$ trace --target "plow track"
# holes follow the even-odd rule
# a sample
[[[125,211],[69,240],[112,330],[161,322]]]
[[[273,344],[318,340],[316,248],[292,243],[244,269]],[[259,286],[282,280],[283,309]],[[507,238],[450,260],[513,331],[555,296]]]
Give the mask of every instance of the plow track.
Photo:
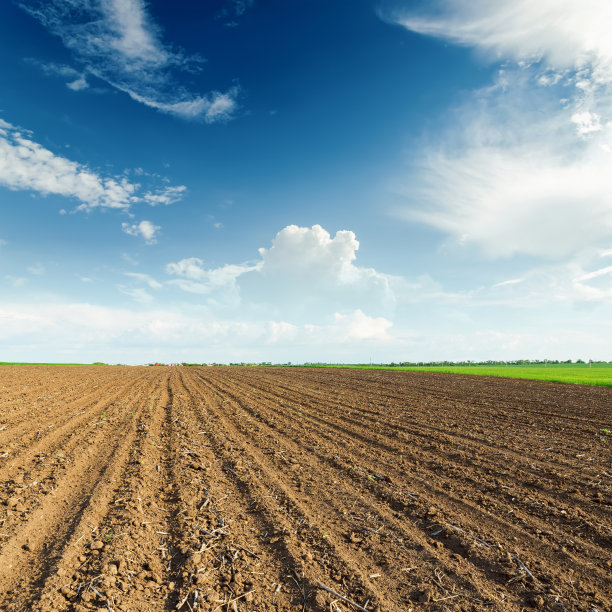
[[[115,611],[180,610],[409,610],[520,611],[524,609],[601,611],[611,609],[612,541],[610,435],[612,390],[605,388],[422,373],[281,368],[201,367],[31,367],[0,368],[0,611],[111,610]]]

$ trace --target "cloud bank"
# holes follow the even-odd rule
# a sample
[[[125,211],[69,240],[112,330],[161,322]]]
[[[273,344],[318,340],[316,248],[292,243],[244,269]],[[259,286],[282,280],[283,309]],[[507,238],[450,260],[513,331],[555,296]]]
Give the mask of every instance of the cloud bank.
[[[15,356],[37,347],[39,356],[53,354],[55,359],[65,355],[79,355],[79,360],[90,361],[105,360],[141,363],[161,357],[165,360],[220,361],[263,360],[270,355],[283,355],[295,359],[304,356],[317,360],[321,354],[350,355],[356,348],[388,343],[390,339],[387,333],[392,323],[380,318],[372,318],[359,311],[348,314],[338,314],[327,323],[297,325],[281,320],[238,321],[219,318],[211,320],[204,311],[191,314],[174,310],[147,307],[151,296],[146,292],[121,288],[142,304],[138,309],[115,308],[84,303],[44,303],[38,304],[0,303],[0,341]]]
[[[398,13],[394,20],[413,32],[440,37],[462,45],[474,47],[493,61],[504,61],[492,86],[473,92],[470,102],[454,110],[454,123],[462,128],[448,128],[438,143],[432,144],[415,163],[409,186],[404,191],[412,204],[398,213],[403,217],[424,222],[450,235],[460,245],[473,245],[492,257],[521,254],[550,258],[567,257],[612,239],[612,177],[607,170],[612,162],[612,44],[606,30],[612,19],[612,5],[605,0],[569,1],[546,0],[535,3],[524,0],[502,0],[498,2],[450,0],[436,4],[436,17]]]

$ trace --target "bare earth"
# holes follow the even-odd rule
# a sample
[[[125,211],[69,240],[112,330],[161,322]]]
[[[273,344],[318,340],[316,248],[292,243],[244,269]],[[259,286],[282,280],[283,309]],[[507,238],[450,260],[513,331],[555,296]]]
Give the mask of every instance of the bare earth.
[[[313,610],[355,610],[340,595],[369,611],[422,610],[611,610],[611,437],[599,431],[612,422],[612,389],[514,380],[406,372],[222,367],[4,367],[0,368],[0,610]]]

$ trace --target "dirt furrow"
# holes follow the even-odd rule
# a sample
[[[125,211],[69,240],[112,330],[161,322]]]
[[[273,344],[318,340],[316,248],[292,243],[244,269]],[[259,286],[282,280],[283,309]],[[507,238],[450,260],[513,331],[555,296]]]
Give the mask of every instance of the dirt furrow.
[[[173,471],[179,507],[178,516],[183,541],[180,550],[183,556],[178,602],[183,608],[201,606],[205,609],[237,609],[290,609],[295,598],[292,589],[297,590],[294,582],[297,577],[296,568],[288,565],[284,554],[277,546],[261,548],[260,538],[271,538],[276,530],[274,524],[259,514],[253,506],[251,499],[246,503],[244,490],[233,481],[227,456],[219,451],[219,439],[223,437],[216,420],[208,409],[208,400],[198,392],[194,393],[188,377],[181,376],[177,381],[174,402],[176,413],[176,442],[174,446]]]
[[[513,517],[514,522],[527,520],[532,523],[530,531],[538,536],[546,530],[546,523],[552,513],[557,522],[564,523],[588,539],[576,538],[573,547],[587,559],[592,559],[594,551],[588,540],[597,540],[601,538],[601,530],[592,525],[585,524],[583,518],[576,512],[575,503],[583,503],[585,495],[589,498],[596,496],[598,491],[568,486],[571,481],[558,475],[553,482],[546,486],[547,474],[537,466],[530,474],[522,461],[517,461],[515,456],[502,451],[490,459],[476,445],[468,447],[450,439],[442,432],[428,440],[418,439],[406,439],[401,435],[394,439],[390,433],[383,437],[384,428],[377,433],[370,433],[374,427],[374,423],[363,425],[358,421],[350,419],[353,431],[346,426],[347,418],[343,417],[344,427],[336,428],[346,449],[356,438],[377,448],[380,461],[381,450],[389,456],[389,462],[378,466],[378,471],[394,470],[399,455],[401,466],[426,466],[438,487],[448,487],[447,477],[452,476],[453,488],[460,490],[463,498],[472,490],[471,500],[475,504],[493,507],[501,489],[511,506],[518,510]],[[299,419],[308,419],[316,429],[336,427],[327,415],[317,409],[313,415],[311,406],[307,401],[300,405]],[[514,473],[523,481],[530,475],[537,488],[526,500],[515,490]],[[291,418],[290,427],[296,423],[295,409],[284,400],[270,406],[278,418]],[[261,395],[249,395],[252,400],[262,400],[267,396],[277,399],[277,394],[260,391]],[[606,519],[605,510],[595,503],[592,512],[602,520]],[[419,449],[418,457],[410,461],[413,447]],[[426,442],[435,442],[428,450]],[[336,438],[326,435],[331,441]]]
[[[217,421],[224,424],[234,438],[234,444],[247,452],[292,514],[308,526],[306,545],[324,545],[332,549],[328,552],[332,567],[318,568],[318,581],[324,577],[331,585],[340,582],[339,588],[347,588],[343,567],[352,569],[348,574],[355,585],[352,590],[366,593],[384,609],[393,609],[409,603],[411,595],[418,599],[428,588],[415,570],[422,565],[423,560],[434,558],[428,551],[432,545],[413,531],[403,532],[405,528],[388,509],[376,508],[372,501],[351,488],[344,487],[334,478],[341,475],[330,472],[329,467],[314,462],[313,455],[304,456],[313,449],[300,447],[291,439],[284,439],[279,447],[280,434],[250,437],[249,432],[253,426],[239,404],[228,401],[228,394],[211,390],[222,410]],[[477,591],[470,583],[458,578],[452,587],[461,588],[464,599],[476,595]],[[449,562],[447,567],[440,568],[454,574],[456,562]],[[302,464],[308,464],[309,472],[301,474]],[[252,477],[249,482],[252,488],[257,477]],[[258,420],[256,428],[261,429],[263,422]],[[393,558],[397,563],[389,564],[389,558]],[[367,567],[368,573],[358,570]],[[311,583],[316,584],[317,578],[312,578]],[[310,476],[311,472],[317,475],[315,479]],[[347,508],[352,510],[347,517]]]
[[[109,399],[118,407],[112,410],[108,401],[95,403],[91,409],[55,431],[13,459],[0,474],[3,479],[0,483],[0,492],[4,504],[0,509],[0,515],[2,522],[2,538],[0,542],[0,552],[4,546],[4,542],[8,539],[27,522],[35,511],[48,500],[57,496],[56,490],[65,481],[70,481],[75,473],[79,473],[84,455],[86,463],[108,434],[108,430],[113,431],[117,422],[131,418],[129,413],[123,414],[119,408],[123,402],[135,394],[146,383],[143,379],[135,378],[132,382],[132,386],[126,386]],[[98,412],[101,407],[105,408],[102,420]]]
[[[316,410],[317,414],[324,417],[333,407],[333,414],[341,423],[347,423],[349,427],[364,425],[365,438],[370,439],[373,433],[381,440],[391,440],[405,434],[409,443],[416,442],[419,446],[443,438],[445,442],[455,445],[466,445],[465,450],[472,452],[479,448],[505,453],[524,463],[523,469],[529,469],[534,462],[540,470],[552,471],[551,477],[558,477],[556,464],[575,474],[597,473],[588,464],[577,469],[564,460],[552,460],[548,457],[540,461],[537,456],[533,456],[534,448],[524,444],[527,432],[524,427],[531,426],[533,422],[514,424],[515,430],[510,430],[507,423],[502,427],[504,412],[495,411],[488,423],[484,423],[481,411],[474,415],[474,405],[445,401],[434,402],[431,397],[420,398],[421,390],[412,398],[412,387],[402,396],[372,405],[369,398],[378,396],[369,392],[368,387],[363,389],[361,397],[343,393],[340,399],[327,398],[308,384],[306,388],[297,384],[299,376],[293,386],[286,384],[281,385],[265,376],[259,377],[248,376],[249,388],[276,396],[280,402],[293,401],[298,405]],[[424,413],[422,409],[414,411],[410,408],[419,402],[430,410]],[[459,428],[458,416],[463,417],[462,421],[475,420],[466,427]],[[578,452],[585,450],[584,446],[577,446],[571,450]],[[583,431],[573,433],[577,440],[581,439]],[[562,473],[560,477],[566,477],[567,473]],[[413,414],[421,419],[411,418]],[[543,474],[539,472],[538,477],[542,478]],[[565,454],[570,454],[566,447]]]
[[[74,545],[81,541],[81,547],[86,543],[85,536],[90,534],[90,526],[109,501],[110,485],[120,469],[136,431],[135,420],[118,414],[109,419],[108,432],[96,435],[97,441],[89,450],[78,455],[65,469],[55,488],[26,517],[19,530],[4,545],[0,554],[0,581],[4,586],[0,604],[8,610],[32,609],[39,600],[39,595],[46,579],[56,571],[58,563],[68,555],[73,558],[79,548]],[[136,417],[142,410],[142,381],[135,379],[141,389],[122,402],[125,413],[129,415],[131,410]]]
[[[260,414],[254,414],[237,399],[237,406],[254,416],[260,433],[253,437],[255,445],[267,454],[274,456],[274,472],[278,474],[285,472],[289,482],[293,481],[296,495],[315,506],[323,514],[335,511],[326,518],[320,517],[320,521],[329,526],[335,523],[338,527],[337,538],[352,543],[352,555],[357,557],[361,565],[369,565],[373,574],[384,575],[389,582],[402,591],[397,596],[404,599],[411,593],[418,598],[424,591],[438,591],[438,598],[443,596],[445,587],[431,583],[431,577],[416,570],[425,562],[429,564],[435,560],[440,572],[454,577],[451,587],[461,589],[461,593],[454,593],[453,597],[468,600],[475,597],[476,593],[492,602],[497,600],[497,592],[487,589],[487,582],[501,582],[489,569],[493,558],[495,568],[510,572],[514,567],[502,550],[479,563],[478,545],[466,535],[462,536],[447,527],[447,535],[454,536],[447,542],[443,537],[432,539],[429,533],[438,531],[439,511],[431,506],[432,497],[421,497],[417,503],[401,491],[391,495],[388,483],[379,476],[376,469],[357,471],[354,465],[343,465],[336,453],[327,454],[321,450],[320,441],[324,437],[320,431],[292,431],[289,437],[285,435],[278,423],[278,412],[272,422]],[[488,579],[473,580],[469,573],[458,566],[466,559],[474,566],[471,570],[488,572]],[[388,557],[396,559],[405,568],[411,568],[411,576],[398,573],[397,563],[389,568]],[[298,476],[294,470],[308,464],[309,473],[317,474],[316,481],[307,474]],[[241,427],[248,436],[253,423]],[[448,550],[444,556],[438,548],[442,542]],[[224,389],[218,397],[225,398],[232,395]],[[233,414],[224,398],[226,415]],[[274,446],[282,439],[282,451]],[[346,507],[352,508],[347,518]],[[261,434],[262,428],[271,433]]]
[[[160,377],[153,388],[143,396],[142,406],[134,422],[134,434],[125,450],[122,463],[114,467],[120,472],[113,478],[113,490],[104,492],[108,500],[105,513],[99,513],[92,532],[84,541],[75,560],[75,552],[65,557],[57,576],[48,579],[42,596],[54,604],[52,610],[62,610],[68,605],[76,608],[102,605],[117,610],[148,610],[162,605],[166,598],[168,581],[161,566],[165,553],[159,551],[166,536],[158,536],[158,532],[166,533],[166,518],[164,510],[159,507],[163,499],[164,479],[161,470],[163,451],[161,436],[168,398],[168,373],[166,378]]]
[[[49,380],[33,389],[31,385],[25,385],[19,394],[19,398],[0,396],[0,449],[4,449],[15,441],[22,444],[30,439],[28,435],[36,434],[37,439],[47,433],[50,424],[57,427],[77,409],[86,406],[99,395],[106,396],[118,387],[117,374],[110,373],[101,380],[95,378],[95,372],[80,369],[74,371],[75,379],[60,380],[57,388],[49,387]],[[134,377],[134,373],[122,374],[122,378],[129,379]],[[32,421],[32,413],[36,414],[36,427]]]
[[[75,432],[81,435],[82,429],[104,423],[112,413],[115,403],[119,404],[122,397],[133,391],[133,386],[145,384],[147,379],[136,374],[123,385],[112,385],[112,391],[105,389],[97,391],[89,396],[70,405],[60,403],[50,409],[50,424],[42,424],[29,420],[29,429],[10,431],[11,442],[3,447],[3,451],[0,455],[0,479],[7,480],[16,472],[25,470],[37,455],[42,457],[54,454]]]
[[[419,476],[413,477],[413,480],[420,481],[421,485],[420,489],[421,499],[437,502],[438,506],[444,508],[447,516],[445,523],[450,523],[454,522],[456,527],[458,522],[453,518],[451,514],[448,518],[448,503],[450,500],[453,506],[459,506],[459,516],[463,515],[463,519],[459,524],[467,531],[473,533],[482,533],[484,526],[484,531],[497,535],[499,541],[505,542],[509,538],[519,538],[522,543],[521,548],[540,550],[542,556],[550,555],[550,549],[546,543],[542,543],[530,537],[525,530],[524,518],[522,517],[518,520],[516,526],[507,522],[500,516],[493,518],[487,511],[483,511],[477,504],[467,504],[461,499],[455,497],[455,500],[441,489],[435,490],[435,497],[431,499],[431,480],[435,478],[435,474],[431,473],[425,478]],[[579,549],[579,538],[578,542],[574,542],[574,550],[583,556],[582,562],[578,563],[578,567],[582,567],[584,572],[581,577],[585,578],[591,572],[599,573],[600,581],[605,585],[605,569],[601,570],[592,567],[588,557],[584,559],[584,551]],[[574,566],[577,560],[563,548],[560,555],[556,554],[559,564],[556,569],[562,573],[566,571],[569,566]],[[282,417],[282,411],[277,410],[274,412],[276,421],[274,424],[269,423],[267,424],[275,428],[276,432],[279,432],[278,419]],[[326,437],[323,429],[319,428],[315,430],[315,437],[319,440]],[[454,530],[441,530],[441,537],[442,542],[451,535]],[[505,525],[506,533],[499,533],[499,521],[500,517]],[[294,416],[287,428],[291,429],[301,419]],[[354,448],[351,448],[350,441],[344,440],[344,447],[349,449],[354,453]],[[599,562],[605,566],[606,556],[599,553]],[[485,567],[492,564],[491,559],[483,558],[482,563]],[[337,444],[339,441],[337,438],[329,437],[330,442]],[[221,393],[232,395],[229,389],[222,389]],[[307,436],[309,432],[305,431],[297,434],[299,436]],[[561,538],[557,538],[557,547],[562,548],[558,545],[564,540]],[[395,470],[394,479],[402,474]],[[352,475],[349,469],[344,477]],[[387,468],[391,467],[392,460],[387,464]],[[472,516],[476,516],[479,518],[475,522]],[[292,431],[290,435],[295,437],[296,433]],[[375,466],[371,472],[377,470]],[[501,565],[497,563],[497,570]],[[507,572],[509,567],[503,568]],[[431,522],[434,517],[430,517],[430,524]],[[604,541],[600,541],[599,544],[604,544]],[[433,531],[440,531],[439,529],[433,529]],[[367,460],[366,456],[361,458]],[[312,451],[316,451],[316,446]]]
[[[612,390],[526,381],[402,372],[246,367],[35,367],[0,367],[0,612],[108,610],[126,612],[169,610],[231,612],[280,611],[347,612],[356,608],[339,595],[370,612],[405,611],[519,612],[528,609],[589,612],[611,609],[612,479]]]

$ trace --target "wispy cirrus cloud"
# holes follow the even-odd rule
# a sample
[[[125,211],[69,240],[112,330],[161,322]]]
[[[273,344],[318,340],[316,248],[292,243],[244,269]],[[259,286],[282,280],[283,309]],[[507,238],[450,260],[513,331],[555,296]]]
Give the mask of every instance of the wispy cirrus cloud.
[[[33,140],[30,133],[0,119],[0,185],[13,190],[24,190],[36,192],[42,195],[58,195],[78,200],[78,210],[91,210],[95,208],[128,209],[136,202],[145,202],[152,204],[169,204],[179,200],[185,190],[184,186],[165,186],[152,190],[144,190],[141,184],[132,182],[124,177],[103,175],[82,164],[56,154]]]
[[[404,191],[412,203],[398,214],[428,224],[452,236],[459,245],[475,245],[490,256],[511,256],[517,254],[556,258],[569,256],[595,244],[607,244],[612,236],[612,179],[606,170],[612,162],[612,43],[606,29],[612,18],[612,5],[605,0],[545,0],[536,3],[525,0],[502,0],[498,2],[449,0],[428,5],[427,13],[397,12],[392,19],[411,31],[442,38],[474,48],[494,62],[502,62],[494,84],[474,92],[468,103],[454,110],[455,126],[439,134],[414,165],[415,171]]]
[[[73,89],[86,88],[88,73],[127,94],[134,100],[159,111],[189,119],[200,119],[209,123],[228,120],[237,107],[238,87],[232,87],[226,93],[215,91],[208,94],[196,94],[181,86],[175,76],[176,71],[197,71],[204,60],[197,56],[188,56],[164,43],[160,30],[151,17],[143,0],[23,0],[19,5],[39,21],[53,34],[60,37],[65,46],[71,51],[76,62],[83,67],[83,74],[67,85]]]
[[[45,75],[63,77],[66,81],[66,86],[73,91],[80,91],[89,88],[89,84],[86,78],[86,74],[71,67],[64,64],[59,64],[52,62],[42,62],[32,58],[26,58],[24,61],[29,64],[33,65],[42,70]]]
[[[527,0],[498,0],[494,3],[487,0],[438,0],[428,4],[425,12],[418,14],[410,10],[399,10],[390,18],[412,31],[449,40],[457,44],[479,48],[500,60],[510,59],[530,61],[541,61],[558,70],[571,69],[594,66],[603,78],[608,78],[612,67],[612,41],[609,35],[609,25],[612,20],[612,5],[606,0],[541,0],[534,2]]]
[[[45,274],[46,270],[46,268],[40,263],[36,263],[26,268],[28,269],[26,270],[31,274],[37,276],[41,276]]]
[[[124,272],[124,275],[134,279],[148,286],[152,289],[160,289],[164,286],[151,276],[147,274],[142,273]]]
[[[179,186],[167,186],[159,189],[154,192],[147,192],[142,195],[143,201],[152,206],[163,205],[169,205],[181,200],[186,190],[186,186],[181,185]]]
[[[224,24],[228,27],[236,27],[239,25],[238,21],[254,4],[254,0],[226,0],[224,5],[217,14],[217,19],[226,20]]]
[[[200,118],[209,123],[222,122],[230,119],[236,107],[236,97],[238,93],[238,88],[234,87],[225,93],[213,92],[205,96],[194,96],[176,101],[161,101],[152,94],[143,95],[120,85],[115,86],[126,93],[134,100],[164,113],[178,115],[184,118]]]

